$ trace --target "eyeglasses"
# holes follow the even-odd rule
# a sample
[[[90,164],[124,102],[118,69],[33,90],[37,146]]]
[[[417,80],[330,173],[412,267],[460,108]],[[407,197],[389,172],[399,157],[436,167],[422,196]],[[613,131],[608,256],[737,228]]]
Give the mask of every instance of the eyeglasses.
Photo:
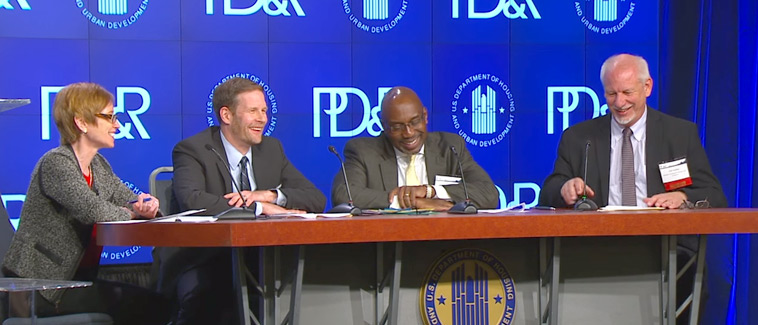
[[[423,117],[416,117],[409,122],[407,123],[393,123],[388,125],[389,131],[392,133],[398,133],[402,131],[415,128],[419,126],[423,121]]]
[[[111,114],[100,113],[96,113],[95,116],[108,120],[112,123],[114,123],[118,121],[118,114],[115,113]]]
[[[710,208],[710,204],[707,198],[706,199],[697,201],[693,204],[692,202],[686,200],[681,204],[679,208],[682,209],[699,209]]]

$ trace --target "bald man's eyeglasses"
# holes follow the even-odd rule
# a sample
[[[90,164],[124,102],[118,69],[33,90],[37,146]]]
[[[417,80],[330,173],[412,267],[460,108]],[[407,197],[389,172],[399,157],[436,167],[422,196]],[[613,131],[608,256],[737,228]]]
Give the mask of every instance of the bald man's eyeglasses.
[[[398,133],[408,129],[413,129],[417,127],[423,122],[423,118],[422,117],[418,117],[413,119],[408,123],[393,123],[388,125],[389,132],[394,133]]]

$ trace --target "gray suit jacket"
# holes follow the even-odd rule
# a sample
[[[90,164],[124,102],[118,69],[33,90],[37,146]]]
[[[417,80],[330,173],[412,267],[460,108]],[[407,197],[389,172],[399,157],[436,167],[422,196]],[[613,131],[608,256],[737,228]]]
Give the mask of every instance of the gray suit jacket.
[[[648,197],[665,192],[658,164],[686,156],[693,185],[681,189],[692,203],[707,198],[712,207],[727,207],[727,202],[718,179],[713,174],[707,157],[701,144],[696,125],[691,122],[665,114],[649,107],[647,113],[645,154]],[[560,207],[566,207],[560,193],[561,186],[569,179],[583,176],[584,149],[586,141],[591,141],[588,163],[587,185],[595,191],[594,201],[601,207],[608,205],[609,189],[611,114],[577,124],[565,130],[561,138],[553,172],[545,181],[542,188],[539,201],[541,205]]]
[[[70,146],[60,146],[49,151],[40,158],[32,173],[30,183],[20,217],[20,223],[3,263],[3,268],[23,277],[49,279],[72,280],[77,270],[85,249],[89,243],[94,223],[104,221],[127,220],[131,218],[130,213],[123,208],[128,202],[138,197],[125,186],[113,172],[110,165],[103,156],[97,154],[92,161],[93,185],[92,190],[88,187],[80,169],[75,155]],[[56,301],[63,295],[63,290],[49,290],[41,292],[49,301]]]
[[[383,133],[380,137],[364,137],[351,139],[344,147],[345,166],[355,207],[372,209],[389,207],[388,196],[390,191],[398,186],[398,170],[396,156],[392,145]],[[453,145],[459,152],[470,198],[477,207],[483,209],[496,208],[498,204],[498,192],[488,174],[476,162],[467,149],[464,141],[459,135],[443,132],[429,132],[424,146],[428,183],[434,185],[436,175],[454,176],[460,177],[457,161],[450,148]],[[331,194],[334,206],[348,201],[341,169],[334,178]],[[444,186],[446,190],[454,201],[459,202],[465,199],[464,189],[461,184]]]
[[[231,178],[229,170],[226,165],[226,156],[219,127],[213,126],[180,142],[175,147],[173,153],[174,174],[172,184],[176,206],[172,209],[172,213],[193,209],[206,209],[204,214],[215,215],[229,208],[228,201],[223,195],[232,192]],[[326,199],[322,192],[299,172],[289,161],[284,153],[281,143],[275,138],[263,137],[262,143],[252,147],[252,164],[257,189],[274,189],[281,185],[280,189],[287,198],[286,208],[300,209],[312,212],[322,212],[326,204]],[[173,293],[176,279],[184,272],[200,265],[207,263],[219,254],[230,254],[229,249],[215,248],[189,248],[163,247],[154,251],[154,258],[160,262],[157,283],[159,291],[169,295]],[[221,162],[213,152],[205,148],[207,144],[216,149],[225,161]]]

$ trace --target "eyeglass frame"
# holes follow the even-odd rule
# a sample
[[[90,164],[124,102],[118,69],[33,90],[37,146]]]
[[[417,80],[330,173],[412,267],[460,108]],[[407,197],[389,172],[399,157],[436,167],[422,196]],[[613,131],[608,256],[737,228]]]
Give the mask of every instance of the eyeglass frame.
[[[705,199],[697,201],[693,204],[692,202],[687,200],[683,200],[683,202],[680,206],[679,209],[701,209],[710,208],[710,204],[707,197]]]
[[[413,129],[417,127],[424,122],[424,116],[419,116],[406,123],[389,123],[388,121],[384,121],[384,124],[387,124],[387,128],[390,133],[397,133],[408,130]]]
[[[95,113],[94,115],[97,117],[107,120],[110,120],[111,123],[115,123],[119,121],[117,113],[110,114],[102,113]]]

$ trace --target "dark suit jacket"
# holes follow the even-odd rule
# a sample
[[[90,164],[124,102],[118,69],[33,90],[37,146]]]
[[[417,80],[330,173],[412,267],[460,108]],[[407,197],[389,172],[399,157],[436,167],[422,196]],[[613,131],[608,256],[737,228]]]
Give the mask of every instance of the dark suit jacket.
[[[232,192],[231,177],[226,164],[220,161],[213,152],[204,148],[208,143],[220,153],[225,162],[227,158],[221,139],[220,128],[211,127],[178,143],[173,150],[174,173],[172,186],[179,211],[205,208],[208,215],[214,215],[229,208],[227,201],[222,195]],[[274,189],[281,185],[280,189],[287,198],[286,208],[302,209],[311,212],[323,212],[326,200],[325,196],[307,179],[289,161],[284,153],[281,143],[275,138],[263,137],[262,143],[252,147],[252,162],[255,181],[258,189]]]
[[[384,134],[376,138],[370,137],[355,138],[348,141],[344,148],[345,166],[355,207],[363,208],[385,208],[389,207],[388,196],[390,191],[398,186],[398,170],[396,156],[392,145]],[[443,175],[460,177],[456,159],[450,148],[453,145],[459,152],[470,198],[477,207],[485,209],[498,207],[498,192],[488,174],[475,161],[467,149],[464,140],[455,134],[442,132],[429,132],[424,146],[428,183],[434,185],[435,175]],[[341,169],[333,179],[332,194],[332,201],[334,205],[348,201]],[[458,202],[465,199],[463,185],[445,185],[446,190],[454,201]]]
[[[211,151],[205,148],[208,143],[219,152],[223,159],[227,161],[219,127],[213,126],[180,142],[175,147],[173,153],[174,170],[172,187],[176,204],[171,213],[193,209],[207,209],[203,214],[214,215],[229,208],[228,201],[223,195],[232,192],[231,177],[228,167]],[[286,208],[300,209],[312,212],[323,212],[326,202],[325,196],[291,164],[284,153],[281,143],[275,138],[263,137],[262,143],[252,147],[252,164],[257,189],[274,189],[281,185],[280,189],[287,198]],[[208,262],[219,254],[229,254],[229,249],[213,248],[167,248],[156,248],[154,255],[160,262],[160,269],[157,281],[158,289],[163,293],[172,294],[176,278],[185,271]]]
[[[679,189],[685,193],[691,203],[707,198],[712,207],[727,207],[727,202],[718,179],[713,174],[707,157],[701,144],[696,125],[691,122],[662,113],[649,107],[647,113],[645,158],[647,179],[647,197],[665,192],[658,164],[680,158],[686,157],[693,185]],[[561,138],[553,172],[545,181],[542,188],[539,201],[541,205],[560,207],[567,206],[560,194],[561,186],[571,178],[583,176],[583,160],[585,143],[589,140],[591,144],[588,157],[588,166],[587,185],[595,191],[594,201],[601,207],[608,205],[609,189],[611,114],[601,117],[580,123],[565,130]]]

